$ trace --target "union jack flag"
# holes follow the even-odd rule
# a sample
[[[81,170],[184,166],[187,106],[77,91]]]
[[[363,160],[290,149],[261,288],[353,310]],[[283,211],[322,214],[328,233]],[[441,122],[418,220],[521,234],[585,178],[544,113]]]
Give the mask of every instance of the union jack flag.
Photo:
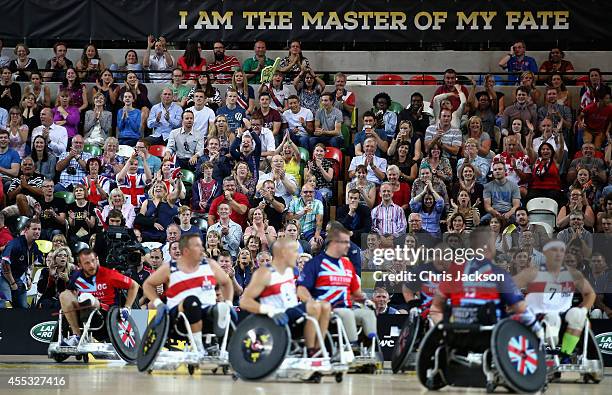
[[[129,321],[119,320],[118,325],[119,330],[118,332],[122,342],[126,347],[130,348],[134,348],[136,345],[134,337],[134,332],[132,327]]]
[[[91,283],[87,281],[81,277],[79,277],[75,280],[75,284],[78,290],[83,293],[93,293],[97,291],[96,282],[95,276],[91,279],[92,283]]]
[[[318,299],[330,302],[333,306],[340,307],[342,306],[351,307],[350,290],[353,275],[352,264],[345,265],[344,259],[339,259],[336,264],[325,257],[321,263],[319,272],[315,284],[316,288],[323,292]]]
[[[510,359],[519,373],[522,375],[532,374],[536,371],[538,363],[538,357],[535,349],[530,347],[529,340],[522,336],[517,336],[511,338],[507,348]]]
[[[126,200],[129,200],[131,204],[135,207],[140,207],[141,205],[147,198],[145,191],[146,182],[145,181],[145,174],[127,174],[123,180],[117,180],[120,189],[126,196]]]

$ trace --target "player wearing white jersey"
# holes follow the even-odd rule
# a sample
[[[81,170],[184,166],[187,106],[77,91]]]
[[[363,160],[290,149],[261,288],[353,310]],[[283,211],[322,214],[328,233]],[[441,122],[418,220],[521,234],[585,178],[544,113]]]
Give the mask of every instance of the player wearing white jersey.
[[[175,318],[179,312],[184,313],[190,325],[196,344],[197,349],[202,352],[204,351],[202,340],[202,319],[209,316],[214,323],[214,332],[219,337],[223,336],[226,326],[230,324],[227,318],[227,312],[232,310],[233,288],[231,280],[228,276],[215,261],[204,257],[204,248],[200,237],[196,234],[186,234],[179,240],[179,248],[182,254],[176,261],[163,265],[147,279],[143,285],[144,295],[152,301],[157,310],[157,314],[154,320],[154,325],[159,323],[165,313],[170,312],[171,318]],[[158,296],[156,290],[161,285],[166,285],[167,305]],[[216,303],[215,285],[220,285],[225,302]]]
[[[528,306],[537,314],[544,314],[544,321],[546,325],[546,339],[553,338],[556,345],[561,325],[561,314],[564,314],[567,324],[567,328],[562,341],[561,350],[562,358],[572,354],[578,342],[583,329],[588,310],[592,307],[596,296],[591,286],[582,273],[574,268],[566,267],[563,263],[565,256],[565,243],[558,240],[548,242],[542,249],[547,261],[539,267],[530,267],[517,274],[514,278],[516,285],[521,289],[525,289],[527,293],[526,300]],[[578,307],[572,307],[572,299],[576,290],[582,294],[582,301]]]
[[[268,315],[279,325],[285,325],[296,320],[306,313],[318,321],[323,337],[325,337],[329,322],[331,307],[329,303],[316,301],[312,299],[305,303],[298,303],[294,274],[294,269],[297,261],[298,251],[298,242],[284,238],[276,240],[272,247],[273,258],[271,264],[261,267],[255,271],[249,284],[244,291],[240,303],[241,308],[251,313]],[[316,332],[313,323],[307,320],[304,330],[304,336],[309,355],[313,355],[317,350],[316,343]]]

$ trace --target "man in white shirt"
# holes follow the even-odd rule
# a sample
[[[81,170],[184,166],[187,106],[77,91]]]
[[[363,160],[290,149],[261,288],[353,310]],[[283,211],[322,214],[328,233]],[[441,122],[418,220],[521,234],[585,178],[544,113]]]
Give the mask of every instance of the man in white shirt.
[[[553,132],[553,124],[551,118],[544,118],[540,123],[540,130],[542,134],[540,137],[533,139],[533,150],[537,153],[541,144],[544,142],[547,142],[552,145],[555,151],[557,151],[559,147],[558,140],[555,136]],[[564,141],[564,156],[567,156],[568,148]]]
[[[297,145],[308,149],[309,145],[309,140],[314,130],[314,116],[311,110],[306,108],[301,108],[299,98],[295,95],[290,95],[288,101],[289,109],[283,112],[282,117],[282,130],[289,130],[291,140]]]
[[[269,168],[269,160],[271,160],[274,154],[276,149],[275,138],[271,130],[263,126],[263,116],[259,113],[255,112],[251,119],[251,130],[257,134],[260,140],[261,144],[261,157],[260,170],[265,171]]]
[[[150,35],[147,41],[147,47],[143,61],[143,66],[145,70],[158,71],[170,71],[173,69],[175,62],[173,57],[167,50],[165,46],[165,41],[159,40],[156,41],[154,37]],[[167,83],[171,81],[172,73],[160,73],[157,72],[149,74],[150,81],[154,83]],[[154,53],[150,53],[153,46],[154,48]]]
[[[255,189],[260,190],[263,184],[267,179],[273,181],[275,185],[275,196],[282,197],[285,201],[285,207],[287,207],[293,196],[298,189],[297,181],[294,176],[285,172],[284,167],[285,162],[281,155],[274,155],[272,158],[272,169],[270,173],[265,174],[259,178],[257,188]]]
[[[376,141],[372,138],[367,138],[364,143],[364,152],[362,155],[352,158],[349,168],[349,176],[352,180],[355,175],[356,167],[362,164],[367,167],[368,171],[366,179],[379,186],[386,176],[387,160],[376,156],[375,154],[377,145]]]
[[[68,134],[66,128],[62,126],[53,123],[53,114],[51,108],[43,108],[40,113],[41,125],[33,129],[32,136],[32,142],[37,135],[42,135],[48,143],[48,146],[54,155],[59,158],[61,154],[67,151]]]
[[[166,229],[166,243],[162,247],[161,252],[162,250],[164,262],[170,262],[171,258],[169,248],[172,243],[179,240],[181,236],[181,230],[179,225],[172,223]]]
[[[208,135],[209,130],[214,127],[215,115],[214,111],[205,105],[206,101],[206,97],[204,91],[200,90],[196,90],[194,93],[194,105],[186,110],[192,112],[194,116],[194,124],[193,126],[194,130],[206,139]]]

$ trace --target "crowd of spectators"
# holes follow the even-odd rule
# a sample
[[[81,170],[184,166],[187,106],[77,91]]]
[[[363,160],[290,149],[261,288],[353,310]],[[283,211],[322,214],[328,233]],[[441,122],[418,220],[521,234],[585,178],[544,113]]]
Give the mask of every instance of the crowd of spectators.
[[[117,225],[129,228],[129,236],[153,247],[146,250],[138,277],[181,253],[175,245],[181,234],[198,233],[206,244],[206,256],[219,260],[234,279],[237,298],[249,281],[255,268],[270,260],[270,246],[281,236],[299,240],[301,260],[318,253],[325,244],[325,226],[333,218],[353,232],[350,256],[359,273],[382,269],[396,273],[418,262],[374,262],[374,249],[397,245],[434,246],[440,241],[461,249],[473,228],[487,226],[497,235],[498,261],[512,272],[542,262],[541,247],[553,236],[568,244],[567,265],[576,265],[596,286],[600,313],[611,317],[611,249],[605,245],[612,239],[612,110],[610,89],[597,69],[592,67],[576,102],[566,87],[576,83],[573,66],[558,47],[538,69],[535,59],[527,56],[525,42],[516,42],[498,65],[511,73],[512,95],[503,95],[491,74],[484,77],[483,86],[459,84],[455,70],[448,69],[431,99],[415,91],[406,107],[398,110],[389,94],[381,91],[372,98],[372,108],[356,108],[356,96],[340,71],[326,85],[295,40],[270,81],[261,84],[261,71],[275,62],[266,56],[266,43],[257,40],[253,57],[240,62],[220,41],[213,44],[213,60],[208,62],[199,43],[190,42],[178,60],[168,53],[166,39],[148,37],[145,52],[126,51],[124,64],[104,65],[95,44],[86,45],[79,59],[67,59],[67,45],[58,41],[45,67],[41,69],[24,44],[15,45],[14,58],[0,57],[0,226],[0,247],[4,252],[0,285],[2,305],[11,300],[14,307],[24,307],[26,290],[38,285],[39,306],[51,306],[74,266],[72,255],[81,242],[94,247],[103,262],[108,258],[104,238],[109,228]],[[554,230],[530,222],[527,201],[548,197],[559,204]],[[395,290],[378,281],[372,297],[380,314],[403,311]],[[32,268],[35,262],[46,266],[38,284],[32,286]],[[53,242],[44,261],[36,239]],[[163,84],[159,98],[148,95],[148,84]],[[51,91],[49,82],[58,82],[56,91]]]

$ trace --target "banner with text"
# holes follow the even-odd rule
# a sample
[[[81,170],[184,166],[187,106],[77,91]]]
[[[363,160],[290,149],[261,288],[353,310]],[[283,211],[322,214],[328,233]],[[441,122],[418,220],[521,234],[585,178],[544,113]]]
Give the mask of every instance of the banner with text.
[[[509,42],[519,38],[534,42],[590,42],[609,39],[608,18],[612,9],[612,3],[601,1],[590,2],[545,0],[534,2],[511,0],[500,2],[441,1],[359,0],[314,1],[298,0],[286,1],[264,0],[203,0],[199,1],[151,0],[111,1],[99,0],[0,0],[1,15],[0,36],[5,39],[41,39],[144,40],[147,35],[163,35],[171,41],[199,40],[203,41],[222,40],[228,42],[251,42],[257,39],[279,42],[295,39],[307,42],[366,43],[388,42],[392,43],[421,42]]]

